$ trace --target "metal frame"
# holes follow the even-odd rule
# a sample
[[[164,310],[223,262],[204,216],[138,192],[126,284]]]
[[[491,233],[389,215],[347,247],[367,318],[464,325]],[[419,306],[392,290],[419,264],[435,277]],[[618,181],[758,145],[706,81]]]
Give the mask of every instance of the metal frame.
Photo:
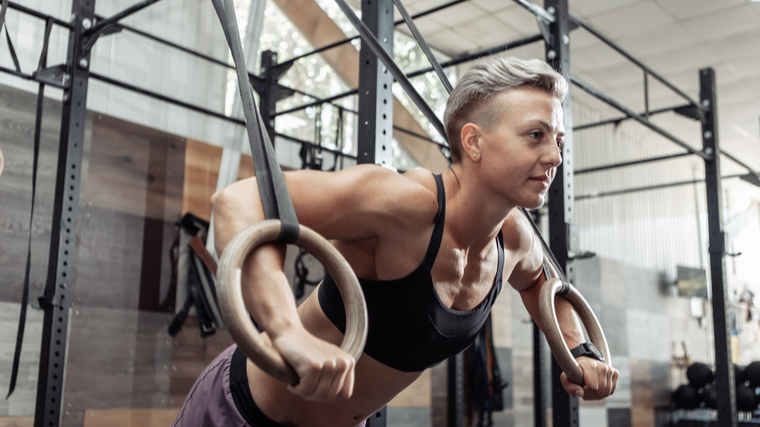
[[[573,162],[573,150],[572,109],[571,96],[566,96],[563,101],[564,121],[566,132],[562,149],[563,162],[557,169],[555,178],[550,189],[548,205],[549,219],[549,245],[559,265],[568,273],[569,252],[577,252],[571,246],[572,240],[570,234],[574,216],[573,206],[574,201]],[[569,48],[570,26],[568,0],[544,0],[544,6],[555,20],[548,24],[550,34],[546,42],[546,61],[569,81],[570,75],[570,52]],[[551,380],[552,390],[551,394],[553,425],[573,427],[579,424],[578,397],[566,394],[560,380],[562,370],[552,357]],[[534,398],[534,404],[544,402],[546,391],[541,388],[541,395]],[[539,358],[543,356],[542,346],[534,346],[534,357]],[[544,373],[539,373],[538,378],[542,377]]]
[[[53,427],[59,424],[61,412],[64,371],[66,352],[71,295],[71,288],[68,284],[73,277],[80,187],[82,158],[86,117],[86,104],[89,74],[89,51],[85,50],[84,22],[94,18],[95,0],[72,0],[73,25],[70,32],[68,50],[67,79],[63,76],[63,82],[69,82],[64,90],[62,120],[54,204],[52,219],[48,274],[43,296],[39,300],[44,313],[35,416],[35,427]]]
[[[701,103],[705,110],[702,120],[703,151],[707,154],[712,154],[711,159],[705,159],[705,166],[709,237],[710,270],[712,293],[715,345],[718,426],[737,427],[736,396],[734,372],[731,355],[729,310],[728,305],[728,291],[726,285],[725,257],[726,251],[726,236],[723,231],[722,192],[720,169],[720,151],[718,128],[718,121],[714,71],[710,67],[699,71]]]
[[[700,70],[700,102],[695,101],[574,15],[569,15],[572,20],[640,67],[644,73],[645,114],[637,114],[592,87],[575,76],[571,76],[572,83],[626,115],[612,123],[627,119],[633,119],[687,150],[685,153],[591,168],[579,172],[584,173],[604,170],[691,155],[701,156],[705,163],[705,179],[623,190],[601,194],[577,197],[579,199],[629,193],[644,190],[705,182],[708,202],[709,241],[711,264],[711,277],[716,364],[716,375],[718,387],[718,425],[732,427],[737,425],[736,401],[733,371],[731,364],[730,332],[728,328],[728,317],[725,259],[726,252],[722,216],[722,193],[721,180],[728,177],[720,177],[720,158],[721,154],[748,170],[748,174],[734,176],[760,177],[759,173],[734,156],[721,151],[718,141],[715,83],[714,71],[710,68]],[[648,97],[648,79],[650,75],[687,101],[689,105],[665,109],[701,121],[703,145],[701,152],[650,122],[649,116],[663,111],[649,112]],[[577,126],[581,130],[611,122]],[[554,401],[555,418],[558,405]]]
[[[393,157],[391,146],[393,127],[393,95],[392,90],[393,78],[387,69],[375,54],[363,44],[360,50],[359,73],[359,115],[357,151],[358,163],[366,163],[393,166]],[[392,0],[361,0],[362,20],[381,44],[386,53],[393,55],[393,34],[394,30],[393,15],[394,6]]]

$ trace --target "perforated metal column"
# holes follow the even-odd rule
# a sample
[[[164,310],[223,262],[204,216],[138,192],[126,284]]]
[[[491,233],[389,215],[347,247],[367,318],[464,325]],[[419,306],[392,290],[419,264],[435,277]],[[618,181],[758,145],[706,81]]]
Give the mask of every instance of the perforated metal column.
[[[570,94],[563,100],[564,122],[566,133],[562,153],[563,162],[557,170],[556,176],[550,189],[549,202],[549,227],[550,247],[560,265],[564,268],[569,281],[572,275],[568,254],[571,244],[570,231],[573,220],[574,191],[573,184],[573,166],[572,109]],[[570,82],[569,30],[568,0],[545,0],[544,5],[547,11],[556,17],[555,22],[549,25],[551,35],[546,46],[546,61]],[[573,427],[578,426],[578,399],[566,393],[559,380],[562,371],[556,361],[552,360],[551,378],[552,384],[553,426]]]
[[[35,420],[35,427],[56,427],[60,422],[70,304],[73,281],[79,194],[86,114],[86,106],[89,72],[89,54],[82,51],[84,42],[82,32],[93,24],[95,0],[72,0],[72,15],[74,19],[74,29],[70,34],[67,59],[68,86],[64,92],[62,121],[52,225],[48,273],[44,293],[40,300],[40,304],[44,310],[43,331],[38,381]]]
[[[392,165],[393,159],[391,143],[393,127],[393,99],[392,89],[393,77],[369,48],[362,48],[360,52],[359,101],[359,122],[357,163],[372,163],[382,165]],[[392,55],[393,51],[393,0],[362,0],[362,20],[368,27],[384,47],[385,51]]]
[[[702,118],[703,151],[714,157],[705,160],[705,173],[708,217],[710,266],[714,325],[717,398],[718,410],[718,425],[722,427],[737,427],[735,380],[731,357],[729,322],[727,309],[728,291],[726,284],[725,259],[725,242],[726,236],[723,230],[722,205],[722,191],[720,165],[720,148],[718,138],[717,110],[714,71],[710,68],[700,70],[700,101],[706,110]]]

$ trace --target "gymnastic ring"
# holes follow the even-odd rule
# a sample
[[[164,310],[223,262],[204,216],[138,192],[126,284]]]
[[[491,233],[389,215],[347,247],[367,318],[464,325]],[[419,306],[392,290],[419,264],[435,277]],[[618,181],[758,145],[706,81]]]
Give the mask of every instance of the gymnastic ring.
[[[234,340],[254,363],[271,376],[286,383],[294,385],[298,384],[299,378],[296,372],[272,346],[266,344],[251,320],[243,300],[241,281],[241,267],[245,258],[256,246],[273,241],[280,235],[281,225],[280,220],[266,220],[257,223],[239,232],[229,243],[222,253],[217,274],[217,288],[219,308],[227,329]],[[301,224],[298,239],[294,244],[307,251],[323,264],[335,281],[345,305],[346,315],[346,331],[340,348],[358,361],[363,351],[366,342],[368,326],[366,302],[357,278],[351,267],[338,250],[319,234]]]
[[[4,164],[4,159],[3,154],[1,149],[0,152],[0,176],[2,175]]]
[[[539,295],[539,314],[547,341],[558,364],[571,382],[582,386],[585,384],[582,371],[580,366],[572,355],[561,333],[557,319],[554,301],[555,295],[562,292],[566,289],[567,293],[562,296],[570,302],[577,312],[585,328],[592,343],[598,347],[604,357],[604,363],[611,368],[611,359],[606,339],[598,320],[585,298],[569,283],[563,284],[559,278],[550,278],[542,285]]]

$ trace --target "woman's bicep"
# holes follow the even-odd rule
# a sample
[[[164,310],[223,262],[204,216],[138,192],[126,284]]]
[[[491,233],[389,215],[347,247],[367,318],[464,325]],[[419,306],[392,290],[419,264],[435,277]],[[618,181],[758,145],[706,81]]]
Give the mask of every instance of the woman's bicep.
[[[371,237],[387,216],[392,204],[386,201],[392,197],[389,193],[395,179],[399,179],[396,174],[378,167],[364,167],[360,166],[337,172],[327,172],[308,170],[285,172],[285,181],[300,224],[307,226],[329,239],[358,239]],[[215,226],[216,242],[217,248],[223,248],[236,233],[252,224],[265,219],[259,194],[257,180],[253,177],[234,183],[212,197],[212,204]]]
[[[345,240],[370,238],[375,235],[392,208],[387,201],[391,187],[387,181],[395,178],[396,173],[372,166],[365,167],[361,166],[336,172],[304,171],[290,172],[286,174],[286,180],[300,224],[311,228],[328,239],[341,239]]]

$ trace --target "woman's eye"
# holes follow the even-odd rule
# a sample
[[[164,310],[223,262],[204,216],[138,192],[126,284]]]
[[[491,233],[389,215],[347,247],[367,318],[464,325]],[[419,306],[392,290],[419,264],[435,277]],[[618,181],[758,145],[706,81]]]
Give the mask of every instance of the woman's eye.
[[[531,132],[529,135],[534,138],[541,138],[542,134],[540,131],[535,131],[537,132]]]
[[[562,140],[557,140],[556,143],[557,141],[557,146],[560,148],[562,148],[564,143],[564,141]]]

